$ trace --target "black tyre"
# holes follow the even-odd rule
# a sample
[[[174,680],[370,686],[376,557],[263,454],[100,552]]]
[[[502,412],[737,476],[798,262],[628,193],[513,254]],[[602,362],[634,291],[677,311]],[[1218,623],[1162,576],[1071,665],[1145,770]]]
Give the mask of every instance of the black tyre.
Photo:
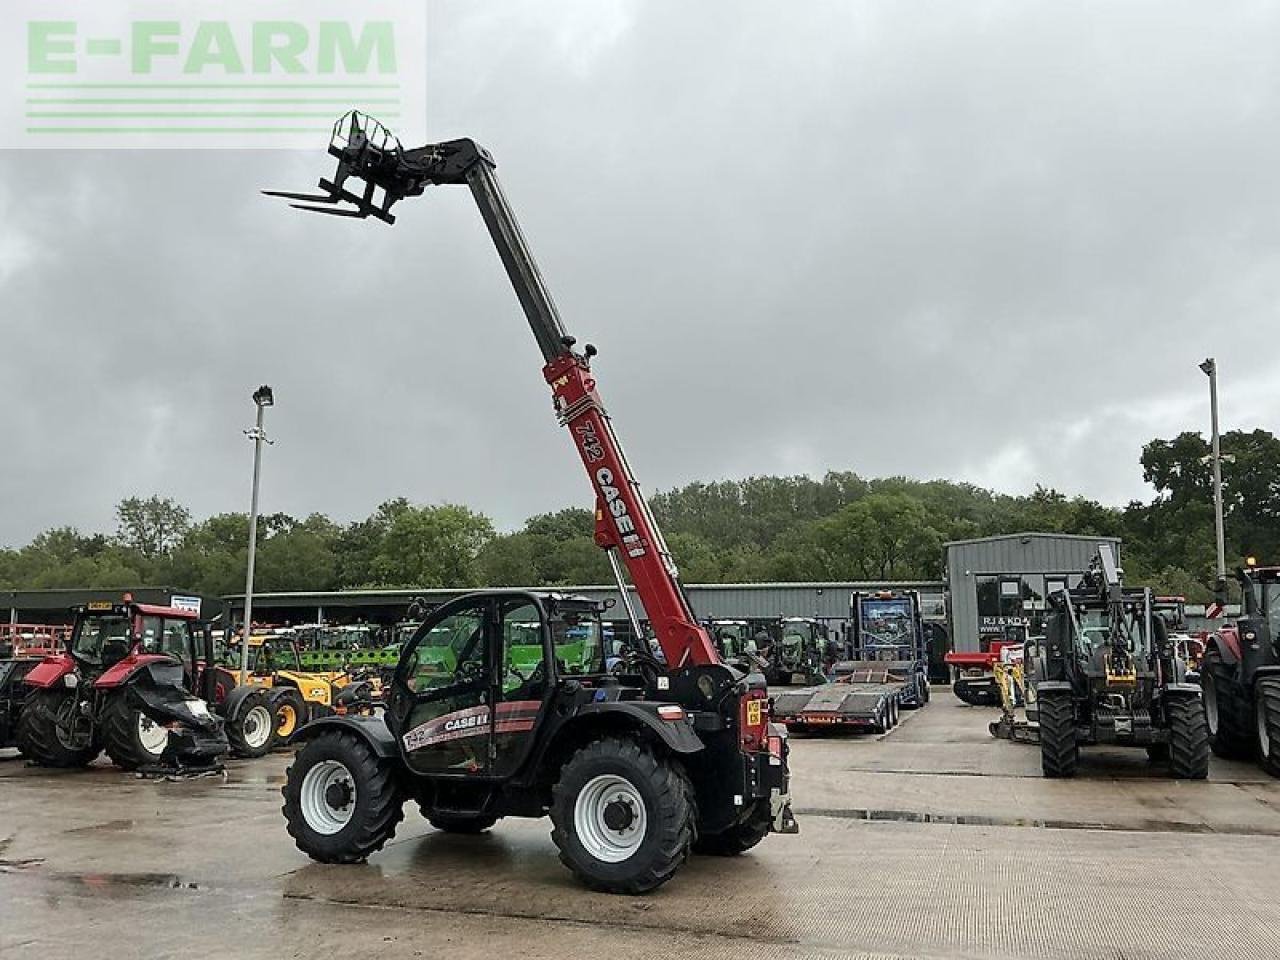
[[[287,771],[282,791],[287,829],[299,849],[314,860],[326,863],[354,863],[364,861],[392,838],[403,815],[403,798],[396,783],[394,761],[380,760],[369,745],[358,735],[337,728],[319,733],[302,748]]]
[[[1259,761],[1266,772],[1275,777],[1280,777],[1280,678],[1268,677],[1256,683],[1254,699],[1257,743]]]
[[[28,694],[17,723],[16,738],[18,749],[28,760],[40,766],[59,768],[85,767],[96,758],[100,749],[94,744],[80,744],[68,736],[66,727],[58,723],[58,718],[75,709],[73,691],[62,689],[35,689]]]
[[[1170,756],[1170,748],[1168,743],[1155,743],[1147,746],[1146,750],[1149,760],[1153,762],[1164,762],[1168,760]]]
[[[275,689],[269,698],[274,720],[274,746],[284,746],[298,729],[308,721],[308,705],[299,690],[293,687],[283,687]]]
[[[1215,649],[1206,653],[1201,669],[1200,678],[1203,709],[1205,714],[1210,747],[1214,755],[1224,759],[1247,759],[1250,755],[1251,737],[1247,720],[1249,712],[1241,690],[1231,677],[1232,670],[1222,661],[1221,654]]]
[[[238,707],[234,717],[228,716],[226,720],[226,732],[232,755],[238,758],[257,758],[266,755],[276,744],[276,712],[266,690],[256,690],[247,695]]]
[[[920,682],[921,696],[921,705],[927,704],[930,701],[931,695],[930,683],[927,677],[922,677]]]
[[[554,789],[550,813],[554,827],[551,837],[559,849],[562,862],[588,887],[604,892],[634,894],[647,893],[669,880],[688,856],[695,830],[695,806],[692,786],[683,770],[639,741],[612,737],[586,744],[564,765]]]
[[[699,834],[692,847],[694,853],[702,855],[725,856],[737,856],[749,850],[761,842],[768,833],[771,825],[770,805],[768,801],[759,801],[745,820],[726,831],[714,834]]]
[[[104,749],[114,764],[124,770],[131,770],[158,763],[168,741],[168,729],[131,705],[128,688],[122,688],[110,694],[103,706],[99,724]]]
[[[1079,752],[1072,700],[1068,696],[1050,696],[1040,698],[1039,705],[1040,740],[1043,776],[1057,778],[1073,777],[1076,772]]]
[[[1194,697],[1172,699],[1166,708],[1170,728],[1170,740],[1168,746],[1171,775],[1178,779],[1205,779],[1208,773],[1210,752],[1208,726],[1203,706]]]
[[[499,818],[491,815],[475,816],[429,812],[424,809],[423,813],[432,827],[444,832],[459,834],[479,834],[493,827]]]

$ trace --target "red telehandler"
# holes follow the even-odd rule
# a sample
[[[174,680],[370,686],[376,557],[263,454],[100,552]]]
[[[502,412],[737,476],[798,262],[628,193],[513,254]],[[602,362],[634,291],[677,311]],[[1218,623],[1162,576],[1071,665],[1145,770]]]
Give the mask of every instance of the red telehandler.
[[[592,484],[597,504],[595,540],[606,551],[636,637],[645,637],[625,589],[623,567],[635,586],[666,660],[661,663],[641,640],[627,649],[620,665],[606,671],[600,604],[551,592],[487,591],[463,596],[432,611],[404,646],[380,717],[325,717],[304,727],[295,738],[304,741],[282,789],[288,830],[304,853],[321,862],[358,862],[382,847],[392,835],[410,798],[439,830],[480,833],[504,816],[550,817],[562,861],[587,886],[609,892],[643,894],[670,879],[691,850],[726,855],[742,853],[772,831],[792,833],[786,728],[771,722],[765,677],[727,665],[689,605],[670,553],[619,443],[596,388],[592,345],[577,353],[497,180],[491,155],[467,138],[406,150],[381,124],[352,111],[336,123],[329,151],[337,160],[337,173],[319,195],[273,193],[304,209],[393,223],[392,205],[433,185],[469,186],[540,348],[556,415],[569,432]],[[359,195],[345,188],[351,180],[365,182]]]

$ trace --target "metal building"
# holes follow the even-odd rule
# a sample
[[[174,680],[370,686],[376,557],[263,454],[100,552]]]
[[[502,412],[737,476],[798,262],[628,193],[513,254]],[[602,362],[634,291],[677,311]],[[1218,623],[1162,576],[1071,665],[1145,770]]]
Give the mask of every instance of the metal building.
[[[1034,631],[1042,618],[1047,593],[1077,585],[1101,543],[1112,543],[1119,558],[1120,539],[1053,533],[1027,532],[945,543],[945,565],[950,600],[953,650],[970,652],[982,649],[989,640],[1003,638],[1006,629],[1025,627]]]
[[[920,591],[924,617],[936,620],[946,620],[944,584],[936,581],[884,582],[849,581],[841,582],[814,582],[687,585],[686,589],[695,612],[699,618],[762,619],[783,616],[802,616],[841,622],[849,616],[850,595],[854,590],[868,592],[891,589]],[[418,589],[414,590],[364,590],[254,594],[255,620],[285,623],[325,621],[343,623],[357,619],[390,624],[403,617],[410,603],[420,599],[430,606],[462,594],[464,589]],[[594,585],[550,588],[603,601],[613,598],[615,605],[605,617],[620,621],[626,616],[615,587]],[[226,597],[233,623],[243,615],[243,595]],[[645,617],[644,608],[632,589],[632,598],[640,617]]]

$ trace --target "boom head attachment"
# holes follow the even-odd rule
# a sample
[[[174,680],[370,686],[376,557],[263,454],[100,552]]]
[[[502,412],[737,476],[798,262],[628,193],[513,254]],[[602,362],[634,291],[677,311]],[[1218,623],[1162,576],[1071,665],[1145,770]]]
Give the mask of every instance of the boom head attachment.
[[[398,139],[379,121],[354,109],[334,122],[328,153],[337,159],[337,168],[332,180],[321,178],[318,185],[322,193],[312,194],[265,190],[264,194],[297,201],[290,206],[306,211],[362,219],[372,216],[388,224],[396,222],[390,208],[401,199],[422,194],[428,184],[467,183],[467,173],[479,162],[495,166],[487,153],[470,139],[450,141],[406,150]],[[363,181],[363,190],[357,193],[347,189],[348,181]]]

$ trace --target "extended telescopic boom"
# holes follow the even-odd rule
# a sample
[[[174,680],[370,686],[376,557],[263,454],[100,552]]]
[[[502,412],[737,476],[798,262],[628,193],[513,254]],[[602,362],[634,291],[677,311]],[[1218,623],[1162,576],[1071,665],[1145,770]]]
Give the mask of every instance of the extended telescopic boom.
[[[402,198],[421,195],[427,185],[468,185],[485,222],[543,356],[543,374],[552,391],[555,409],[560,422],[568,427],[597,497],[596,542],[607,551],[623,600],[638,630],[619,564],[621,556],[670,667],[716,663],[721,660],[706,630],[698,624],[679,580],[676,565],[632,471],[599,396],[590,363],[597,350],[588,344],[582,353],[574,351],[575,339],[567,334],[550,293],[494,172],[496,165],[488,152],[468,138],[407,149],[377,121],[354,111],[337,121],[328,151],[339,161],[333,181],[320,179],[321,195],[264,191],[300,202],[293,206],[322,213],[359,218],[374,217],[393,224],[392,206]],[[362,193],[352,193],[345,185],[352,179],[365,183]]]

